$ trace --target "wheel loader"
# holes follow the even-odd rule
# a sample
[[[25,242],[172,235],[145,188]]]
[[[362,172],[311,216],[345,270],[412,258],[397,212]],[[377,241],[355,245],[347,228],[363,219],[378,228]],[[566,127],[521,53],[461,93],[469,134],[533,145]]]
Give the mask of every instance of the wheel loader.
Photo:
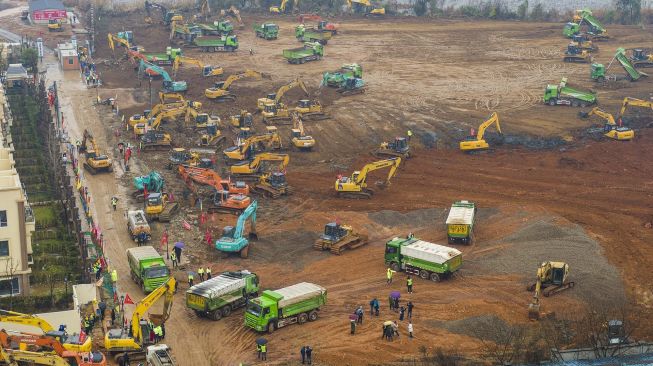
[[[367,235],[356,233],[351,226],[346,225],[342,225],[337,222],[330,222],[325,225],[324,232],[314,244],[314,249],[322,251],[327,250],[334,254],[339,255],[345,250],[354,249],[369,243]]]

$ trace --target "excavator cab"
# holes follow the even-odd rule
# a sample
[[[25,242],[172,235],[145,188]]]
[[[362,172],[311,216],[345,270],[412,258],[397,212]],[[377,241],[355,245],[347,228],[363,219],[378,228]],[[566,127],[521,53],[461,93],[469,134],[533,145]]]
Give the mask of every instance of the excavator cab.
[[[146,214],[150,215],[154,214],[155,215],[160,213],[164,210],[165,201],[167,201],[167,196],[165,196],[161,193],[149,193],[147,198],[146,205],[146,211],[145,209]]]
[[[396,152],[403,153],[407,152],[409,150],[408,141],[405,137],[396,137],[394,141],[389,144],[389,147]]]
[[[632,52],[632,59],[636,61],[643,61],[648,60],[648,56],[647,52],[643,49],[633,49]]]
[[[270,185],[275,188],[279,188],[284,187],[288,185],[285,173],[281,172],[274,172],[269,175],[269,176],[268,180]]]

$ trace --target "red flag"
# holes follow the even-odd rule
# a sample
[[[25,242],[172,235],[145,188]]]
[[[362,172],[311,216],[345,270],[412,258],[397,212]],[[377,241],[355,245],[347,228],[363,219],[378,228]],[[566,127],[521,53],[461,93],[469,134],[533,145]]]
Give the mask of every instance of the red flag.
[[[143,186],[144,194],[144,199],[147,199],[148,195],[147,186],[145,185]]]
[[[128,294],[127,292],[125,295],[124,302],[124,304],[134,304],[133,300],[132,300]]]
[[[190,222],[189,224],[186,220],[183,220],[182,223],[183,228],[186,230],[190,230],[191,228]]]

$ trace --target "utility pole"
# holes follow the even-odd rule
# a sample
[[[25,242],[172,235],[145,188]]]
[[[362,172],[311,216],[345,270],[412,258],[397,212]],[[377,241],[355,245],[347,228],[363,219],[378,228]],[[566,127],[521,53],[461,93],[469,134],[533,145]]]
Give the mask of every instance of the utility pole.
[[[150,109],[151,111],[153,107],[152,94],[152,77],[150,74],[149,79],[149,95],[150,105]]]

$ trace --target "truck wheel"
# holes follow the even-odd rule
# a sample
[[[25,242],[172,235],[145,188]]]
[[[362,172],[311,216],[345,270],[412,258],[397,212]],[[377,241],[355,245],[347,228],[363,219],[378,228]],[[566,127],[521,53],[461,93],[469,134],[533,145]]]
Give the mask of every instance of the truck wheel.
[[[216,309],[216,310],[212,312],[210,316],[212,320],[217,321],[221,319],[222,318],[222,314],[220,310],[221,309]]]
[[[399,264],[395,262],[393,262],[390,264],[390,268],[394,271],[399,272],[400,268],[399,269]]]
[[[307,322],[308,320],[308,315],[305,313],[303,313],[298,316],[298,322],[299,324],[303,324]]]
[[[222,315],[223,317],[227,317],[229,316],[231,312],[231,308],[230,305],[228,305],[222,308]]]
[[[318,315],[317,311],[313,310],[308,315],[308,320],[310,321],[314,321],[318,319]]]
[[[556,104],[556,102],[555,98],[551,98],[548,103],[551,106],[555,106]]]
[[[580,105],[579,101],[577,100],[572,100],[571,102],[571,106],[574,107],[579,107]]]
[[[269,323],[267,327],[267,333],[272,334],[276,329],[276,325],[273,323]]]
[[[205,317],[205,313],[203,311],[195,310],[194,311],[197,317],[201,318]]]
[[[419,275],[422,279],[429,279],[430,274],[429,273],[428,271],[424,270],[420,270]]]
[[[430,280],[434,282],[440,282],[440,276],[436,273],[431,273],[430,276]]]

